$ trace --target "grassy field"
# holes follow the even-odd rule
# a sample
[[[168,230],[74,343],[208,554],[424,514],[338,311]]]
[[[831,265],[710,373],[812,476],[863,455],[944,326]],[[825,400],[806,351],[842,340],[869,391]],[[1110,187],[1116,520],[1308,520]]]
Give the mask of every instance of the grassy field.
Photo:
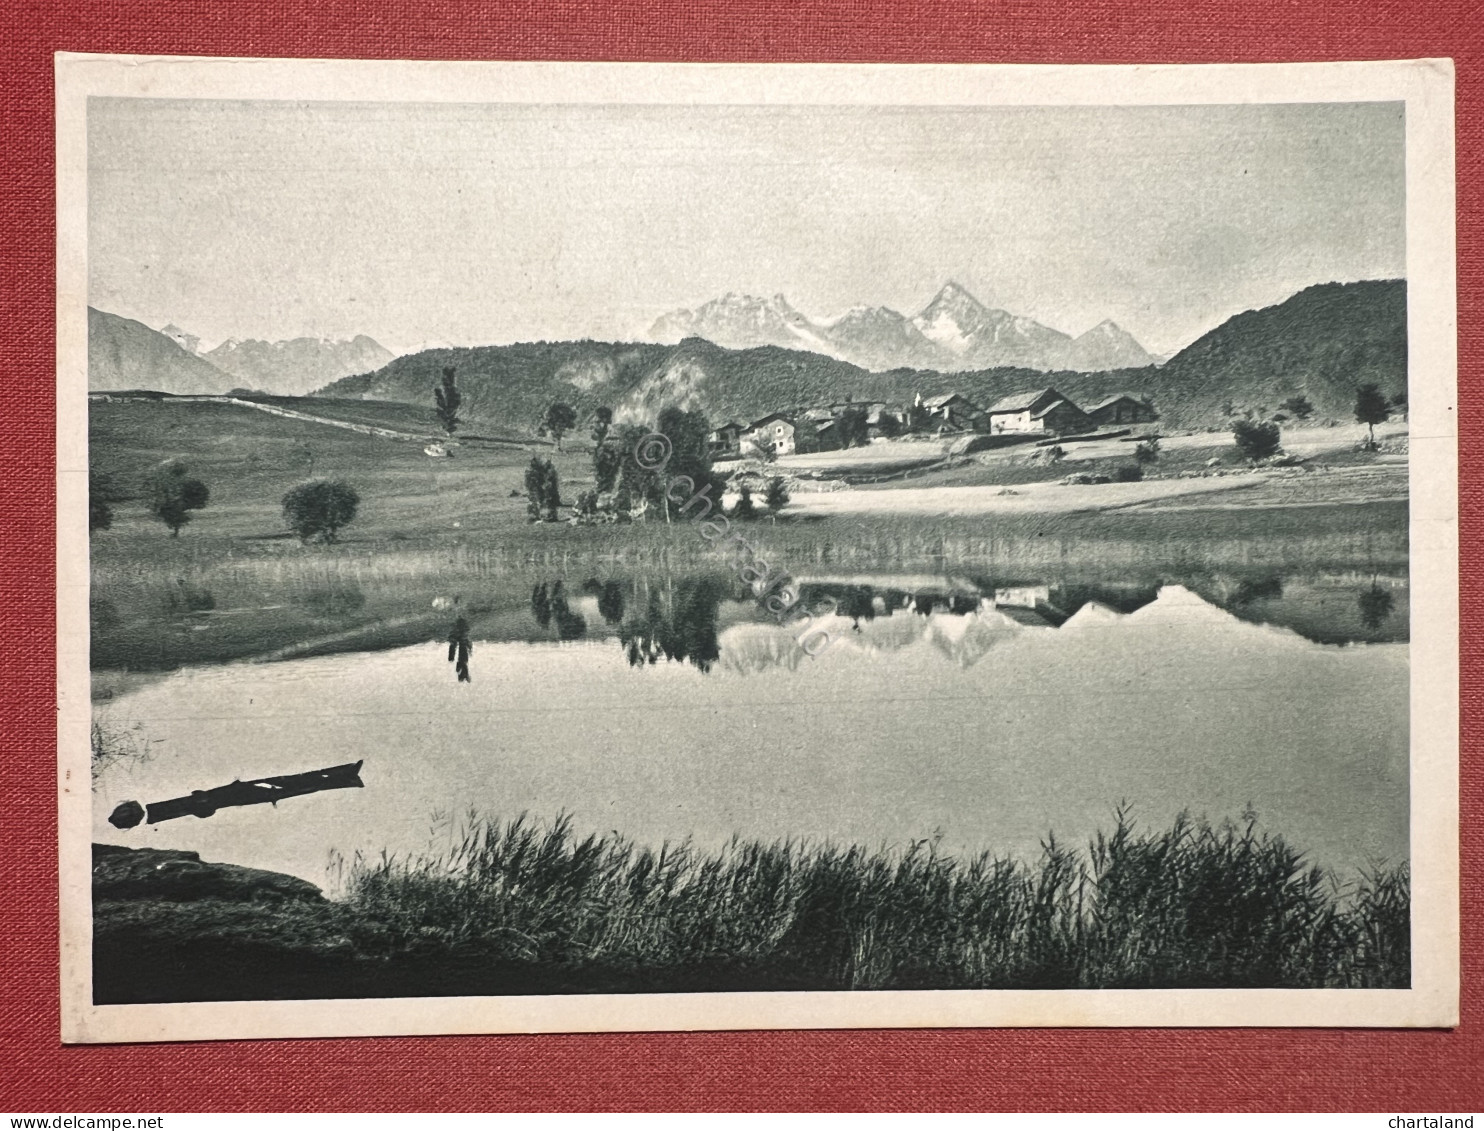
[[[1111,831],[1078,852],[1047,838],[1039,861],[947,857],[926,841],[896,851],[824,844],[735,842],[710,855],[681,844],[639,849],[615,834],[578,839],[563,818],[544,826],[525,820],[476,822],[447,857],[350,862],[342,901],[235,902],[98,899],[94,949],[95,993],[100,1002],[306,997],[816,989],[1321,987],[1394,988],[1410,985],[1410,892],[1405,864],[1342,883],[1281,839],[1260,833],[1253,818],[1220,826],[1180,819],[1169,830],[1139,831],[1121,810]]]
[[[531,452],[469,444],[453,459],[431,460],[417,444],[382,439],[227,405],[166,403],[95,403],[91,416],[92,463],[121,489],[112,526],[92,536],[93,666],[101,669],[168,670],[181,664],[260,656],[338,636],[346,648],[420,640],[447,629],[431,602],[452,593],[489,606],[521,600],[538,581],[693,572],[736,573],[736,546],[720,550],[704,539],[696,523],[658,521],[591,527],[527,522],[522,477]],[[1406,570],[1406,501],[1367,490],[1364,506],[1335,499],[1341,472],[1212,496],[1275,504],[993,515],[791,514],[735,527],[762,559],[792,573],[829,569],[965,569],[1006,578],[1199,576],[1212,571]],[[348,479],[361,494],[361,510],[335,545],[303,545],[287,531],[280,510],[282,494],[311,473]],[[138,484],[165,458],[179,458],[212,489],[211,501],[175,538],[149,514]],[[591,479],[589,455],[539,448],[556,463],[569,499]],[[416,425],[419,409],[375,408],[389,427]],[[1406,469],[1365,470],[1390,482]]]

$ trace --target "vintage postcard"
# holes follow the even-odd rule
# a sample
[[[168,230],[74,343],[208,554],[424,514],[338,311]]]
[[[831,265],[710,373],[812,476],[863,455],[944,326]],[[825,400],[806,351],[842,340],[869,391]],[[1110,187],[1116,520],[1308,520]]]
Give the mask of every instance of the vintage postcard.
[[[1311,65],[1099,67],[398,63],[67,56],[58,57],[59,650],[63,1039],[76,1042],[373,1034],[817,1027],[1129,1025],[1449,1026],[1458,1016],[1457,585],[1452,65],[1446,60]]]

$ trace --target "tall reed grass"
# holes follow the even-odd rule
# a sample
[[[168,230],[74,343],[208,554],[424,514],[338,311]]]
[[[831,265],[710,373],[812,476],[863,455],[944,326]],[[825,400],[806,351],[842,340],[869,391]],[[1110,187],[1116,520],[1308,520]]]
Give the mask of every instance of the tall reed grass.
[[[1034,864],[983,855],[957,859],[925,841],[895,852],[787,840],[769,844],[735,839],[717,852],[702,852],[687,843],[643,849],[614,834],[578,837],[569,820],[471,820],[462,841],[441,857],[351,861],[345,874],[347,904],[376,931],[389,956],[436,953],[566,972],[579,983],[587,972],[605,972],[651,990],[755,988],[876,989],[943,988],[1406,987],[1410,976],[1409,874],[1405,863],[1342,882],[1281,839],[1259,832],[1254,819],[1218,826],[1181,817],[1168,830],[1141,833],[1121,808],[1110,836],[1101,834],[1082,852],[1048,839]]]

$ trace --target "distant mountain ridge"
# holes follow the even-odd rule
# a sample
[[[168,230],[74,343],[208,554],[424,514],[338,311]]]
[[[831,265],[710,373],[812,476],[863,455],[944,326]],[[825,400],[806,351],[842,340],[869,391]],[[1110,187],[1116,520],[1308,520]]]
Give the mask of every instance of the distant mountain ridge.
[[[237,379],[239,385],[283,395],[302,395],[342,377],[377,370],[393,360],[395,355],[367,335],[359,335],[347,340],[304,337],[271,342],[255,339],[229,339],[201,356]]]
[[[144,389],[184,395],[213,395],[226,393],[238,382],[230,375],[185,348],[176,340],[140,322],[88,307],[88,388],[93,391]]]
[[[222,394],[239,387],[278,395],[301,396],[340,378],[381,368],[396,357],[373,339],[362,334],[346,341],[304,337],[275,342],[230,339],[208,351],[200,351],[200,338],[171,323],[157,331],[140,322],[89,307],[89,388],[95,390],[144,389],[181,394]]]
[[[917,316],[909,317],[884,306],[856,306],[834,319],[811,319],[796,310],[781,293],[768,299],[732,292],[692,310],[675,310],[659,317],[650,329],[651,339],[673,344],[697,336],[727,348],[744,349],[766,346],[810,350],[878,372],[899,368],[932,369],[949,373],[1009,365],[1042,370],[1094,371],[1142,367],[1155,361],[1133,336],[1108,319],[1076,338],[1030,319],[986,306],[956,282],[949,281]]]
[[[1388,395],[1406,389],[1406,284],[1402,279],[1313,286],[1274,306],[1237,315],[1198,339],[1162,366],[1147,365],[1094,372],[1047,372],[1020,365],[958,371],[906,368],[880,372],[800,346],[728,348],[695,336],[673,344],[576,341],[430,350],[398,358],[376,372],[341,379],[321,391],[326,395],[429,403],[442,366],[455,366],[467,414],[518,428],[533,428],[547,404],[559,399],[574,405],[584,417],[600,406],[612,408],[618,416],[652,420],[665,405],[702,409],[715,422],[755,420],[769,412],[846,400],[909,403],[914,396],[958,392],[985,406],[1009,394],[1052,385],[1086,408],[1115,393],[1130,392],[1153,400],[1166,427],[1206,427],[1225,423],[1227,405],[1275,409],[1287,396],[1307,395],[1320,417],[1349,418],[1358,384],[1375,381]],[[779,304],[763,312],[763,325],[790,327],[788,310]],[[755,316],[738,305],[734,312],[742,325]],[[871,325],[892,327],[891,319],[862,319]],[[950,318],[957,323],[962,312],[945,301]]]

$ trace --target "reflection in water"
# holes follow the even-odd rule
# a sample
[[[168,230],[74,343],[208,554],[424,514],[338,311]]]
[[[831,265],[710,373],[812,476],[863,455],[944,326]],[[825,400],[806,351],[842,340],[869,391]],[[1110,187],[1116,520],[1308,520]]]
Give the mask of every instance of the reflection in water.
[[[623,587],[620,582],[613,580],[602,582],[594,578],[586,581],[583,586],[584,592],[597,597],[598,610],[604,621],[610,625],[617,625],[622,622],[625,610],[625,599]]]
[[[629,664],[635,667],[655,664],[661,656],[676,662],[688,661],[703,673],[709,672],[720,655],[718,632],[718,610],[724,594],[722,586],[710,578],[685,579],[672,585],[650,588],[642,613],[636,612],[620,625],[620,643]]]
[[[1392,593],[1373,582],[1371,586],[1357,596],[1357,604],[1362,622],[1366,628],[1373,630],[1378,629],[1394,611],[1395,599]]]
[[[162,603],[165,613],[169,615],[210,611],[216,608],[216,600],[211,592],[182,578],[177,578],[172,586],[166,590]]]
[[[1255,600],[1281,598],[1283,594],[1283,579],[1276,575],[1269,575],[1257,579],[1245,578],[1240,581],[1230,599],[1231,603],[1239,606],[1249,604]]]
[[[586,634],[587,627],[586,620],[580,613],[572,609],[567,600],[564,584],[560,579],[549,583],[539,583],[533,589],[531,599],[531,611],[534,618],[543,629],[548,628],[555,622],[558,638],[563,641],[577,640]]]
[[[458,682],[470,682],[469,659],[472,652],[468,620],[461,615],[456,621],[447,639],[449,645],[448,660],[456,665],[456,674]]]

